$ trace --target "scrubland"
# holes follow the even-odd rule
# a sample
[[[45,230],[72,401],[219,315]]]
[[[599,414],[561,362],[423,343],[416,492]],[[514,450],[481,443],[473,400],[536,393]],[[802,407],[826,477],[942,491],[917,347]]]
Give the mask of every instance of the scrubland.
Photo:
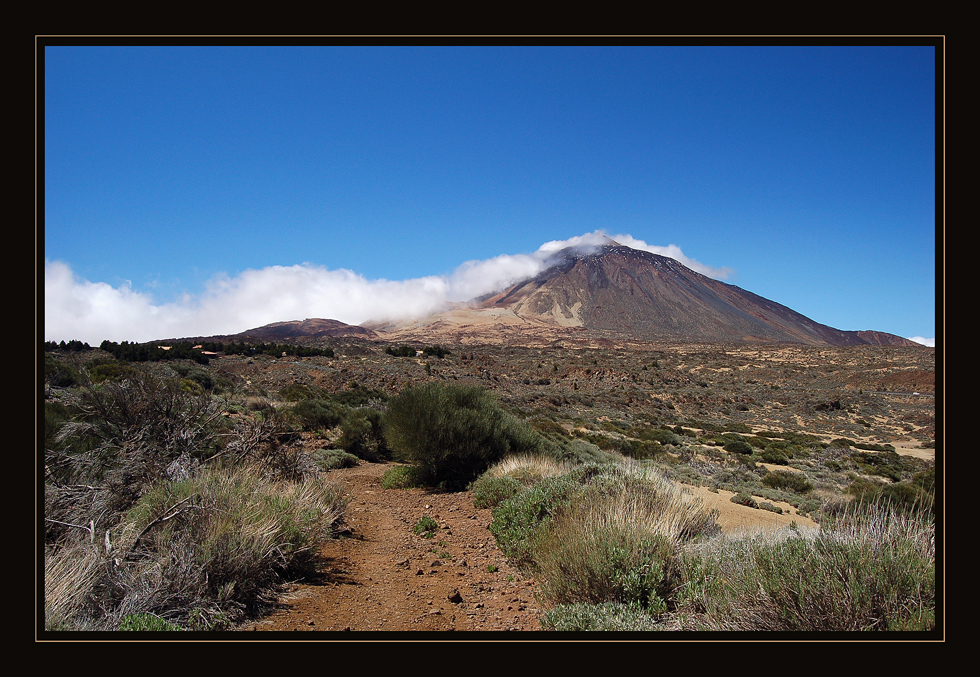
[[[38,461],[44,591],[41,631],[230,630],[267,612],[286,584],[314,574],[322,544],[343,534],[349,498],[335,471],[355,464],[386,463],[385,492],[415,486],[458,495],[493,514],[489,530],[500,552],[537,584],[544,631],[905,631],[930,636],[943,624],[937,611],[936,532],[943,480],[936,481],[935,352],[895,347],[835,348],[675,345],[417,346],[418,351],[371,341],[335,340],[329,356],[230,355],[203,360],[125,361],[101,351],[52,347],[44,355]],[[722,529],[718,514],[698,496],[703,492],[729,492],[740,510],[788,517],[785,528],[735,533]]]

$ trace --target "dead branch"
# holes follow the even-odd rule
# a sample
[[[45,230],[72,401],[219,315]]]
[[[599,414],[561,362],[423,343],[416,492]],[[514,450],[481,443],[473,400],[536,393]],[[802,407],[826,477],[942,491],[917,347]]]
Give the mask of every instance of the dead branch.
[[[169,520],[190,509],[201,509],[201,506],[191,506],[179,507],[196,496],[192,494],[168,509],[165,514],[149,523],[139,534],[130,547],[124,560],[128,560],[136,550],[143,537],[154,527]]]

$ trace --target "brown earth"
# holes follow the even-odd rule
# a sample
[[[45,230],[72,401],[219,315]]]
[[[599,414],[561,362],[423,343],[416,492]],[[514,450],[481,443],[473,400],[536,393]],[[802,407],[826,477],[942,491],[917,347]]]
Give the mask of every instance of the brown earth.
[[[540,630],[540,608],[535,598],[536,584],[509,565],[488,530],[492,511],[474,508],[471,493],[440,493],[423,489],[383,489],[380,478],[390,465],[363,463],[357,467],[331,471],[331,476],[346,487],[351,497],[346,524],[350,534],[327,543],[322,550],[321,580],[293,585],[274,614],[243,629],[257,631],[296,631],[407,632],[482,631],[495,632]],[[425,515],[439,523],[439,530],[429,539],[413,533],[412,527]]]

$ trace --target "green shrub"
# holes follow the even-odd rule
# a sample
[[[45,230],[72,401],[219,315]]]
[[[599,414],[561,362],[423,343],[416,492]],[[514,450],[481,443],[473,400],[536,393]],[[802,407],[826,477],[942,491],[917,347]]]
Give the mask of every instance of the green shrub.
[[[212,391],[215,386],[215,382],[210,373],[205,369],[197,366],[193,366],[175,363],[171,366],[175,372],[182,377],[198,384],[202,390]]]
[[[760,459],[764,462],[779,465],[787,465],[789,461],[787,454],[781,449],[770,446],[760,453]]]
[[[56,401],[50,402],[44,402],[45,447],[50,449],[55,443],[55,437],[63,424],[69,420],[71,415],[67,406],[60,402]]]
[[[389,401],[383,420],[384,434],[388,445],[400,460],[410,463],[418,469],[420,479],[427,485],[452,490],[462,490],[494,463],[509,453],[534,453],[540,449],[543,439],[528,426],[518,421],[501,409],[487,390],[473,386],[433,382],[422,386],[408,389]]]
[[[934,490],[929,490],[923,487],[929,485],[928,474],[924,476],[918,475],[919,481],[900,482],[885,484],[862,478],[855,479],[847,488],[846,492],[854,497],[855,503],[864,503],[868,504],[883,503],[897,510],[909,511],[926,510],[932,510],[935,502]]]
[[[725,444],[723,448],[730,453],[743,454],[752,454],[753,450],[752,445],[743,440],[735,440]]]
[[[310,386],[297,382],[295,382],[286,386],[280,390],[280,396],[285,400],[295,402],[314,398],[316,396],[313,390]]]
[[[347,413],[347,407],[328,399],[313,398],[299,401],[290,409],[291,415],[298,420],[305,430],[319,430],[332,428],[338,426],[344,419]]]
[[[113,362],[97,363],[89,369],[89,378],[94,383],[101,383],[108,380],[117,381],[127,378],[134,377],[137,373],[137,369],[131,365]]]
[[[623,465],[594,476],[573,499],[561,505],[533,541],[532,557],[543,594],[549,601],[562,604],[616,602],[642,607],[653,613],[663,613],[672,600],[678,580],[677,560],[682,543],[719,532],[714,514],[699,501],[683,494],[679,488],[658,472],[636,465]]]
[[[525,486],[512,476],[503,476],[495,477],[484,473],[470,487],[474,497],[474,507],[479,508],[494,508],[504,501],[524,490]]]
[[[766,474],[762,479],[762,483],[771,488],[780,490],[787,489],[799,493],[807,493],[813,489],[813,485],[802,473],[790,471],[776,470]]]
[[[413,527],[412,531],[417,535],[419,535],[425,538],[432,538],[435,532],[438,528],[438,523],[432,518],[428,516],[423,516]]]
[[[336,469],[355,467],[360,463],[360,459],[355,455],[345,451],[336,449],[320,449],[313,452],[312,456],[317,466],[323,471],[327,471]]]
[[[144,613],[138,613],[125,616],[120,623],[118,631],[180,631],[184,629],[179,626],[171,623],[152,614]]]
[[[362,407],[348,413],[340,425],[341,435],[337,442],[337,446],[358,457],[369,461],[376,462],[390,456],[390,451],[387,447],[382,427],[382,415],[377,409]]]
[[[67,364],[51,355],[45,353],[44,360],[44,372],[45,380],[50,386],[60,388],[66,388],[78,384],[81,380],[81,376],[77,368]]]
[[[731,502],[753,508],[758,508],[759,506],[756,500],[751,496],[745,493],[739,492],[730,498]]]
[[[619,460],[615,454],[604,450],[592,442],[575,437],[563,442],[554,450],[553,454],[557,459],[577,464],[590,464],[611,463]]]
[[[423,486],[416,469],[411,466],[403,466],[397,465],[389,468],[383,473],[381,482],[382,488],[389,489],[403,489]]]
[[[765,510],[779,514],[783,514],[783,509],[769,502],[763,501],[758,504],[759,509]]]
[[[500,503],[494,510],[490,530],[502,552],[519,567],[528,568],[533,566],[533,551],[539,530],[565,502],[569,501],[592,478],[601,472],[602,465],[588,464],[577,468],[565,474],[546,478],[529,488]]]

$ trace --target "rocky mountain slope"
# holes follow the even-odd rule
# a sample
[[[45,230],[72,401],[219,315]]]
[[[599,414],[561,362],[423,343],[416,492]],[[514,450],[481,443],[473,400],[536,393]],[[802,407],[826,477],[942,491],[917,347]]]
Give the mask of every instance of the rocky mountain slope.
[[[221,339],[274,341],[295,340],[308,342],[326,338],[353,338],[469,344],[548,345],[558,341],[571,345],[596,345],[611,341],[693,341],[709,343],[793,343],[817,346],[857,346],[864,345],[917,346],[912,340],[875,330],[845,331],[821,324],[787,307],[740,288],[707,277],[670,258],[626,247],[610,240],[605,245],[586,251],[569,248],[557,253],[546,271],[502,290],[425,317],[406,321],[365,323],[357,327],[326,318],[276,322]]]
[[[705,276],[668,257],[633,249],[611,241],[588,254],[566,249],[559,253],[554,264],[536,277],[527,279],[499,292],[476,299],[472,304],[417,321],[374,327],[381,333],[405,339],[415,334],[431,336],[441,333],[460,342],[475,335],[492,336],[517,332],[541,338],[582,338],[582,330],[592,335],[618,335],[638,340],[693,340],[714,343],[759,343],[786,342],[810,345],[916,345],[907,339],[877,331],[842,331],[814,321],[789,308],[742,289]]]

